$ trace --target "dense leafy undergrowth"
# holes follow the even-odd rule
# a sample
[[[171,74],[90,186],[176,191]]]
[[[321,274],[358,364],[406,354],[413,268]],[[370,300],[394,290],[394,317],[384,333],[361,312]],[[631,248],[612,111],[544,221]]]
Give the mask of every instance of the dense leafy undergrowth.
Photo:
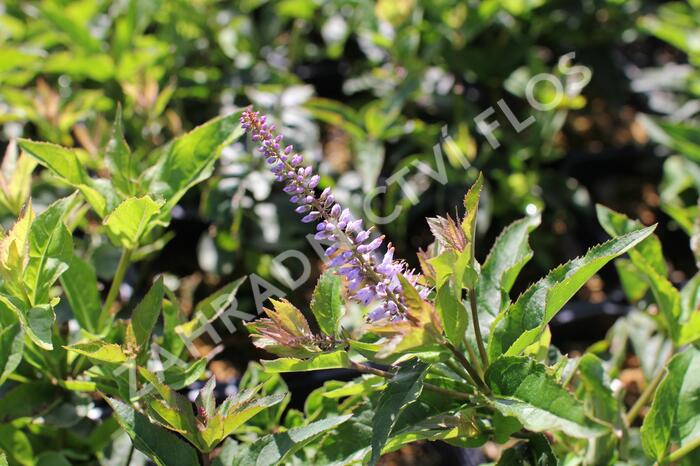
[[[52,144],[21,140],[22,159],[39,163],[73,192],[37,213],[30,200],[1,240],[0,345],[1,382],[8,387],[1,400],[3,461],[13,464],[61,464],[121,461],[132,446],[157,464],[323,464],[376,463],[381,455],[418,440],[439,440],[463,447],[479,447],[490,441],[507,445],[498,464],[591,464],[690,461],[700,438],[696,428],[699,352],[693,345],[700,337],[699,274],[679,291],[669,282],[659,240],[650,228],[600,205],[599,220],[612,239],[551,271],[512,301],[509,293],[521,269],[534,256],[527,239],[540,222],[539,215],[523,218],[504,228],[481,265],[475,256],[475,234],[483,180],[480,176],[464,198],[465,216],[427,219],[436,241],[420,255],[421,271],[409,270],[390,247],[380,256],[382,239],[338,203],[330,190],[317,191],[319,179],[290,145],[285,148],[272,123],[249,109],[213,120],[156,150],[157,156],[138,160],[123,140],[119,115],[104,155],[111,170],[98,177],[85,171],[74,151]],[[287,300],[272,299],[264,310],[266,317],[246,324],[256,345],[279,357],[251,365],[234,394],[217,404],[213,377],[191,401],[181,391],[204,376],[208,359],[199,356],[194,340],[218,321],[235,330],[237,280],[200,302],[186,318],[176,296],[161,275],[132,309],[117,305],[128,264],[144,260],[158,247],[174,207],[186,191],[209,176],[222,147],[243,133],[248,130],[305,222],[318,223],[315,239],[325,241],[327,265],[305,313]],[[635,312],[618,321],[607,339],[576,358],[562,354],[550,344],[549,322],[595,273],[614,259],[630,297],[636,299],[650,291],[657,304],[651,313]],[[285,408],[289,398],[279,373],[343,368],[359,374],[351,382],[327,382],[307,398],[303,412]],[[120,248],[121,255],[105,298],[101,299],[94,258],[79,238],[89,232]],[[614,380],[624,368],[629,349],[634,350],[651,379],[633,406],[627,410]],[[347,329],[340,322],[356,305],[366,310],[366,323]],[[102,399],[108,406],[103,415],[90,414]],[[60,325],[56,313],[72,315],[68,325]],[[646,410],[640,429],[637,419]]]
[[[698,75],[698,2],[542,1],[297,0],[183,1],[8,0],[0,4],[0,137],[4,153],[0,174],[0,466],[301,465],[391,464],[393,454],[424,443],[477,450],[498,465],[700,465],[700,265]],[[564,354],[552,342],[568,301],[582,297],[630,304],[598,342],[584,329],[585,349]],[[310,379],[312,370],[323,375],[310,393],[294,392],[292,373]],[[602,199],[631,216],[594,203]]]

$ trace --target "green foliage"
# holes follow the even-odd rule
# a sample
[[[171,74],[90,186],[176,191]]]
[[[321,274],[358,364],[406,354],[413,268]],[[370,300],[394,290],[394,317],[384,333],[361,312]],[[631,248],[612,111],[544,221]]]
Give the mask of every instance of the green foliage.
[[[493,323],[489,348],[490,357],[494,359],[501,355],[518,355],[536,341],[543,329],[561,308],[591,276],[611,260],[629,250],[653,232],[654,227],[648,227],[627,234],[597,246],[588,251],[585,256],[573,260],[555,269],[521,295],[516,302],[506,309]]]
[[[648,455],[660,462],[666,459],[669,454],[669,446],[674,445],[682,451],[689,451],[700,443],[700,430],[698,426],[698,411],[697,406],[700,389],[700,379],[698,375],[698,366],[700,362],[700,352],[696,349],[691,347],[686,351],[675,356],[669,363],[666,374],[659,385],[650,410],[644,421],[641,430],[642,443]],[[683,456],[677,451],[671,454],[675,459]]]
[[[387,441],[392,430],[396,424],[401,413],[406,409],[410,409],[410,405],[416,401],[423,389],[423,379],[429,365],[417,360],[412,360],[400,366],[395,375],[389,382],[377,402],[372,428],[372,450],[370,464],[376,464],[381,454],[382,449]]]
[[[485,376],[486,382],[493,392],[492,404],[502,415],[515,417],[527,428],[535,432],[552,431],[560,430],[573,437],[582,438],[593,438],[604,433],[604,428],[586,416],[584,408],[567,390],[546,373],[545,367],[527,358],[506,356],[496,360],[489,368]]]
[[[116,418],[120,425],[129,435],[136,446],[145,453],[159,466],[164,466],[176,464],[183,461],[187,464],[198,464],[199,461],[195,450],[176,436],[160,427],[151,423],[148,418],[131,407],[118,400],[110,399],[109,402],[114,410]]]
[[[7,0],[0,9],[0,142],[5,149],[0,182],[0,465],[178,465],[367,464],[412,442],[440,442],[476,449],[488,441],[506,445],[496,464],[694,464],[698,461],[697,343],[700,338],[700,272],[680,281],[677,253],[666,259],[654,228],[598,205],[598,221],[613,239],[556,268],[528,289],[524,280],[569,257],[572,237],[590,239],[591,200],[610,190],[585,191],[576,163],[560,163],[566,153],[641,149],[647,135],[664,159],[659,208],[690,237],[695,260],[700,264],[698,96],[700,92],[697,1],[663,3],[601,1],[579,8],[557,1],[413,1],[270,1],[216,2]],[[300,153],[319,165],[320,189],[328,187],[355,213],[364,212],[411,264],[413,246],[422,245],[415,285],[399,277],[405,319],[363,323],[364,307],[347,300],[346,280],[323,269],[315,289],[284,290],[298,275],[298,264],[280,263],[275,255],[288,250],[314,254],[304,238],[310,231],[292,219],[264,166],[241,138],[236,106],[250,103],[265,110]],[[618,320],[605,338],[576,356],[562,355],[551,343],[550,321],[613,258],[626,296],[639,308]],[[330,369],[359,372],[351,382],[329,381],[308,396],[302,409],[291,409],[283,374]],[[261,355],[263,364],[250,363],[233,396],[219,400],[215,380],[227,377],[220,367],[232,354],[238,363]],[[265,317],[249,322],[261,296],[243,289],[246,273],[275,287]],[[637,359],[640,365],[639,398],[619,382]],[[498,148],[474,117],[491,108]],[[640,102],[650,114],[633,122],[619,102]],[[598,114],[601,106],[621,116],[625,126],[613,126]],[[234,333],[246,327],[259,354],[253,355]],[[486,254],[481,241],[507,224]],[[555,79],[565,92],[548,80],[532,89],[527,83],[542,75]],[[425,212],[446,212],[424,224],[417,219]],[[555,103],[551,110],[533,108],[532,100]],[[202,382],[194,403],[183,394]],[[641,35],[650,34],[668,45],[649,44]],[[376,217],[397,215],[388,225]],[[314,259],[312,277],[323,267]],[[565,54],[576,51],[576,66]],[[663,60],[662,68],[642,69]]]
[[[327,273],[321,276],[314,292],[310,307],[322,332],[327,335],[334,337],[339,336],[339,322],[342,316],[341,279],[334,275]]]

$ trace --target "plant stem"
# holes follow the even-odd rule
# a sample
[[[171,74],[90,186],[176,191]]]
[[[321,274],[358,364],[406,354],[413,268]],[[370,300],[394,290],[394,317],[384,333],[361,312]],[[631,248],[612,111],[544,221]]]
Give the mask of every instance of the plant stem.
[[[475,337],[482,362],[485,371],[488,366],[489,362],[487,353],[484,344],[481,332],[478,316],[476,290],[470,290],[468,291]]]
[[[666,365],[659,370],[658,374],[649,383],[645,388],[639,397],[628,412],[626,416],[626,422],[629,427],[634,421],[639,414],[641,410],[646,404],[648,400],[652,397],[657,387],[666,373]]]
[[[376,375],[388,379],[392,379],[394,375],[390,372],[379,369],[361,363],[357,363],[350,361],[350,368],[358,371],[359,372]],[[423,386],[428,390],[433,392],[443,394],[458,399],[468,401],[472,401],[472,397],[470,395],[452,390],[443,388],[429,383],[424,383]]]
[[[120,287],[124,278],[127,269],[130,262],[133,249],[125,248],[122,253],[107,296],[101,311],[98,321],[100,325],[104,322],[109,314],[114,303],[118,295]]]
[[[484,372],[480,365],[479,358],[475,352],[469,341],[465,336],[463,339],[463,343],[469,355],[469,358],[473,364],[478,373],[482,379],[484,375]]]
[[[447,366],[469,383],[473,385],[477,385],[475,381],[465,370],[460,364],[458,364],[451,360],[444,361]]]
[[[700,436],[689,442],[689,443],[674,451],[667,457],[667,462],[673,463],[678,461],[695,449],[700,447]]]
[[[490,390],[483,381],[478,372],[469,362],[463,354],[449,342],[445,341],[443,343],[453,354],[461,365],[466,369],[469,374],[474,380],[476,382],[476,386],[480,389],[486,394],[490,393]]]

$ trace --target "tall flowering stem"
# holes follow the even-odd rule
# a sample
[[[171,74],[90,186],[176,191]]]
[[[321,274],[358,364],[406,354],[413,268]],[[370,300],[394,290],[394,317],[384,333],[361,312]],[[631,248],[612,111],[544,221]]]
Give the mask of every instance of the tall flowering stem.
[[[384,241],[384,236],[372,238],[371,228],[365,230],[362,219],[355,219],[348,209],[336,202],[331,190],[327,188],[317,195],[316,189],[321,177],[309,166],[303,166],[303,156],[295,152],[292,145],[283,146],[283,135],[276,133],[275,125],[249,107],[243,113],[240,120],[242,125],[259,147],[277,181],[285,184],[283,189],[290,197],[290,201],[297,206],[295,211],[303,215],[302,222],[317,223],[315,239],[328,241],[330,245],[324,252],[330,259],[330,266],[347,279],[350,298],[366,306],[377,302],[377,307],[367,315],[370,322],[384,319],[401,320],[406,318],[406,306],[403,298],[399,275],[403,275],[411,284],[416,285],[417,277],[404,262],[393,260],[394,248],[389,244],[386,253],[381,257],[378,252]],[[430,290],[417,286],[424,298]]]

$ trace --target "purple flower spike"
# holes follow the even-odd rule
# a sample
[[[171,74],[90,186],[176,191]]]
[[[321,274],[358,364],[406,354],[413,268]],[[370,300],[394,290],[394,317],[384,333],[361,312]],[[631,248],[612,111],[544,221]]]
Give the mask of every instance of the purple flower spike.
[[[317,196],[315,190],[321,180],[319,175],[313,173],[312,167],[302,167],[303,157],[294,151],[293,145],[281,149],[282,135],[275,134],[275,124],[269,124],[267,118],[249,108],[243,112],[240,120],[242,128],[252,135],[252,140],[259,144],[258,148],[267,161],[277,180],[285,184],[283,191],[288,193],[297,213],[306,214],[300,221],[307,223],[319,221],[315,238],[333,243],[326,249],[326,254],[330,259],[329,266],[337,268],[337,273],[346,278],[349,297],[366,306],[374,302],[380,305],[368,314],[368,320],[373,321],[385,319],[400,320],[405,319],[405,305],[399,275],[403,275],[407,281],[415,286],[423,298],[427,296],[429,289],[417,284],[418,276],[407,268],[406,263],[393,260],[394,249],[390,244],[384,257],[378,257],[376,253],[383,243],[383,236],[370,240],[371,229],[364,230],[362,219],[354,219],[349,210],[336,203],[330,188],[326,188]]]

